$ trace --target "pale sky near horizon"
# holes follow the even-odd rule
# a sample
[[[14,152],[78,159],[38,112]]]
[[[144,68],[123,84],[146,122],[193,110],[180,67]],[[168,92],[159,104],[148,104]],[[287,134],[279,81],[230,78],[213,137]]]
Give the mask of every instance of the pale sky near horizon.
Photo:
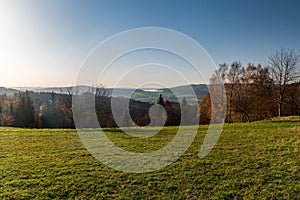
[[[0,86],[25,87],[49,87],[74,85],[77,75],[84,60],[92,49],[101,42],[113,35],[126,30],[141,27],[160,27],[172,29],[183,33],[194,39],[204,47],[217,65],[224,62],[229,63],[239,59],[245,65],[250,62],[257,64],[266,64],[269,55],[281,48],[300,50],[300,2],[296,0],[232,0],[224,1],[220,0],[178,1],[169,0],[163,1],[155,0],[151,1],[141,0],[85,0],[4,0],[0,0]],[[108,81],[113,80],[113,72],[105,77],[107,82],[103,84],[109,87],[113,84]],[[143,79],[146,75],[139,71],[135,77]],[[174,80],[173,85],[182,84]],[[182,66],[178,70],[187,71]],[[131,87],[130,82],[126,82],[126,86]],[[192,71],[188,76],[193,76]],[[196,79],[193,83],[197,83]]]

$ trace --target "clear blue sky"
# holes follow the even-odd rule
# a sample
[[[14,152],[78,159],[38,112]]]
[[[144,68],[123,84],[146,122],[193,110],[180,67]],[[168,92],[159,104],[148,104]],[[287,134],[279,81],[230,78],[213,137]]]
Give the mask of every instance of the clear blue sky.
[[[0,0],[0,61],[1,73],[0,86],[60,86],[73,85],[81,64],[90,51],[100,42],[114,34],[130,29],[140,27],[162,27],[177,30],[193,38],[205,48],[217,64],[239,60],[245,65],[249,62],[266,64],[268,55],[280,48],[300,49],[300,1],[294,0],[201,0],[194,1],[158,0],[74,0]]]

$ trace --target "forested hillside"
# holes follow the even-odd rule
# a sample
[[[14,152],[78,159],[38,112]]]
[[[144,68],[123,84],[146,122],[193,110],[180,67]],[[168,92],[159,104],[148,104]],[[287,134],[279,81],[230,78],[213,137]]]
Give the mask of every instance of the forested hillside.
[[[75,93],[75,91],[72,87],[61,89],[59,93],[51,92],[18,92],[15,90],[1,89],[2,93],[6,91],[7,93],[2,94],[0,100],[1,122],[2,126],[31,127],[45,128],[43,127],[75,128],[74,123],[72,105],[72,97],[80,95],[92,95],[95,100],[95,105],[87,105],[94,106],[97,117],[101,127],[131,126],[135,124],[142,126],[153,125],[162,125],[160,121],[164,121],[166,126],[187,125],[195,125],[200,116],[199,123],[204,124],[210,123],[212,114],[211,97],[208,89],[218,84],[224,85],[226,110],[225,122],[229,123],[240,122],[248,122],[271,118],[279,116],[300,115],[300,71],[299,67],[300,55],[293,50],[289,50],[281,49],[269,57],[269,65],[265,66],[250,64],[244,66],[238,60],[229,65],[225,63],[220,65],[211,78],[209,86],[203,85],[180,86],[171,89],[166,88],[150,91],[139,89],[117,89],[113,91],[104,87],[97,87],[79,86],[80,94]],[[151,121],[149,112],[152,105],[159,105],[165,110],[155,113],[158,115],[157,122]],[[120,107],[117,115],[113,115],[111,108],[111,104],[112,100]],[[189,87],[193,87],[196,96],[186,92]],[[183,111],[187,114],[187,118],[183,120],[182,115]],[[89,116],[84,119],[89,125]],[[125,111],[129,107],[129,113]]]

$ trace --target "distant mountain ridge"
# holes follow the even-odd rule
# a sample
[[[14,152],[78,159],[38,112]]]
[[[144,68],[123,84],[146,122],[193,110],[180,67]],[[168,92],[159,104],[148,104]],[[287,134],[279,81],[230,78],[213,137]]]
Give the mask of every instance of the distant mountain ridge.
[[[192,84],[190,85],[183,85],[170,88],[146,88],[142,89],[124,88],[107,88],[107,95],[115,97],[125,97],[134,99],[139,101],[150,102],[156,102],[160,94],[166,99],[172,102],[179,102],[184,96],[188,100],[196,104],[202,97],[208,93],[208,89],[207,85],[203,84]],[[16,93],[20,91],[26,91],[26,90],[34,92],[43,93],[50,93],[52,92],[60,94],[72,94],[75,90],[78,91],[91,92],[95,91],[96,87],[91,87],[84,85],[79,86],[59,87],[45,87],[47,88],[39,87],[24,87],[8,88],[0,87],[0,94],[5,94],[10,95]],[[194,90],[191,93],[191,87]]]
[[[20,90],[12,89],[13,88],[0,87],[0,95],[6,94],[7,95],[11,95],[15,93],[18,93],[19,91]]]

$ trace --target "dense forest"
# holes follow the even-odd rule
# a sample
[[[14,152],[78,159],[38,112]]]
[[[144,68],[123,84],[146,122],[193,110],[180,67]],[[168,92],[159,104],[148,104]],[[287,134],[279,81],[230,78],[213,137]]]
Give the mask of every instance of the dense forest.
[[[181,121],[181,112],[184,111],[189,112],[191,117],[183,122],[186,125],[195,124],[196,111],[192,113],[188,110],[195,110],[196,105],[188,105],[184,97],[181,107],[179,103],[166,100],[165,101],[161,94],[156,103],[143,102],[132,99],[129,100],[129,104],[126,105],[126,99],[121,97],[113,97],[105,95],[105,88],[95,88],[96,92],[87,91],[80,95],[91,95],[95,97],[95,111],[101,127],[118,127],[116,120],[120,126],[132,126],[134,123],[140,126],[145,126],[151,124],[152,126],[161,125],[162,118],[165,118],[165,125],[169,126],[176,125],[180,125]],[[2,125],[18,127],[39,128],[75,128],[73,117],[72,104],[72,94],[38,93],[28,91],[24,92],[20,92],[10,96],[4,95],[1,96],[1,119]],[[149,111],[154,104],[159,104],[164,108],[165,112],[161,112],[161,116],[155,119],[150,120]],[[112,97],[115,104],[124,107],[120,109],[121,111],[119,116],[113,116],[111,108]],[[89,125],[89,114],[83,120]],[[124,108],[129,106],[129,117]],[[133,118],[131,123],[129,119]]]
[[[222,83],[225,88],[226,104],[226,111],[225,122],[229,123],[261,120],[278,116],[300,115],[300,96],[299,67],[300,55],[293,50],[288,50],[282,49],[269,57],[269,61],[267,66],[250,64],[243,66],[238,60],[230,64],[220,64],[219,67],[212,76],[210,85],[218,84]],[[191,125],[198,124],[197,120],[199,119],[199,124],[206,124],[211,122],[211,98],[209,93],[203,96],[196,105],[189,105],[184,97],[181,101],[170,101],[161,95],[156,102],[144,102],[131,99],[129,100],[124,97],[111,97],[104,87],[94,88],[92,87],[85,91],[82,91],[80,95],[92,95],[95,99],[95,109],[98,120],[101,127],[133,126],[133,123],[142,126],[150,125],[155,126],[163,125],[160,121],[164,121],[166,126],[187,125]],[[40,92],[21,92],[10,95],[3,94],[0,98],[0,117],[2,126],[9,126],[34,128],[75,128],[72,107],[72,96],[75,96],[74,91],[70,90],[67,94]],[[111,105],[112,100],[117,105],[125,107],[129,107],[129,115],[124,111],[119,112],[117,117],[112,114]],[[154,112],[160,116],[154,120],[150,118],[149,113],[153,105],[159,105],[164,111],[158,110]],[[183,112],[187,113],[188,118],[182,119],[181,116]],[[86,116],[87,125],[90,119]]]

